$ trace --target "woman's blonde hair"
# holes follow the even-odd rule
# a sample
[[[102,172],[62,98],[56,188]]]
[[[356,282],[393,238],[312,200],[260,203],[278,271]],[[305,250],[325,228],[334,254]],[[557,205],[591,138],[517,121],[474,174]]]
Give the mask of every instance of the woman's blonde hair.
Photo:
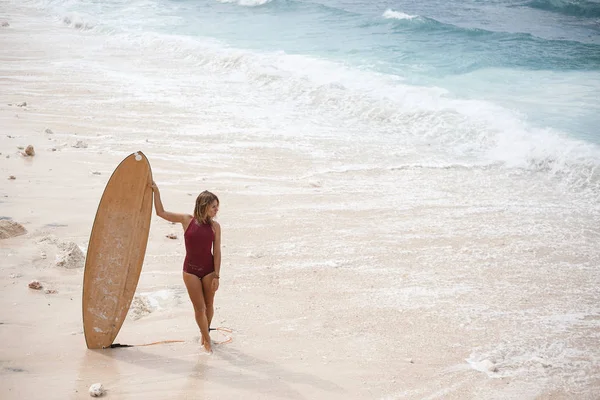
[[[212,218],[208,214],[208,209],[211,204],[216,200],[219,205],[219,200],[217,196],[211,192],[205,190],[198,195],[194,211],[194,217],[198,223],[208,223],[212,224]]]

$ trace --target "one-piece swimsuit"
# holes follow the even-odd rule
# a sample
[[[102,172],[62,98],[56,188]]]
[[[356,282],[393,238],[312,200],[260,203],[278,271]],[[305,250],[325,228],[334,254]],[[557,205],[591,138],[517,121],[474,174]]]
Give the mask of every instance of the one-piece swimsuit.
[[[199,224],[194,218],[190,223],[184,234],[186,253],[183,267],[183,271],[194,275],[201,279],[214,271],[214,259],[212,251],[213,242],[215,238],[215,234],[210,223],[203,223]]]

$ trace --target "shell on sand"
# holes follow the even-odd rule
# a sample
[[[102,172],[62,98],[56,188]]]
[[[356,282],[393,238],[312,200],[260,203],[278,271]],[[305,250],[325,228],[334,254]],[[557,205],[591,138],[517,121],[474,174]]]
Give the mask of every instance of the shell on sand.
[[[100,383],[94,383],[96,384],[92,384],[89,389],[89,393],[91,397],[98,397],[102,396],[105,392],[105,390],[102,384]]]

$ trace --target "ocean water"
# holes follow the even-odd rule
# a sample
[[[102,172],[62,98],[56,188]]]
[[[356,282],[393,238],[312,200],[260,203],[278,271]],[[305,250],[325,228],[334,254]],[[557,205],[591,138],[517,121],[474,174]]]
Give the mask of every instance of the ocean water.
[[[147,56],[162,63],[183,61],[171,66],[184,74],[183,80],[154,79],[174,101],[193,102],[192,96],[176,98],[177,85],[197,85],[202,73],[229,74],[248,86],[247,99],[262,106],[262,112],[285,125],[298,126],[316,118],[336,126],[325,134],[351,138],[353,128],[361,125],[361,135],[378,140],[385,137],[390,144],[424,157],[429,164],[438,162],[518,168],[552,176],[573,189],[600,193],[598,175],[600,135],[600,3],[589,1],[551,0],[515,1],[387,1],[377,2],[326,0],[319,1],[273,0],[147,1],[106,1],[36,0],[25,2],[68,26],[102,38],[125,53],[129,47],[144,51]],[[114,74],[128,75],[129,88],[139,96],[149,91],[147,79],[130,66],[105,65],[89,56],[87,68],[112,69]],[[226,103],[227,92],[217,89]],[[281,108],[295,114],[283,116]],[[241,103],[236,112],[243,113]]]

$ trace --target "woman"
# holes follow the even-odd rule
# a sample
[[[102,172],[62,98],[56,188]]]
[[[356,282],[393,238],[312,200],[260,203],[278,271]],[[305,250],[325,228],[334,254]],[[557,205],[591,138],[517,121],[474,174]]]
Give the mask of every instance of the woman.
[[[167,221],[183,224],[186,254],[183,266],[183,279],[195,311],[195,318],[201,332],[201,344],[208,353],[212,352],[209,331],[214,312],[213,304],[215,293],[219,286],[219,276],[221,261],[221,229],[219,223],[214,220],[219,208],[219,201],[216,195],[208,191],[203,191],[197,198],[193,215],[176,213],[165,211],[161,199],[159,189],[154,181],[151,186],[153,191],[156,214]]]

